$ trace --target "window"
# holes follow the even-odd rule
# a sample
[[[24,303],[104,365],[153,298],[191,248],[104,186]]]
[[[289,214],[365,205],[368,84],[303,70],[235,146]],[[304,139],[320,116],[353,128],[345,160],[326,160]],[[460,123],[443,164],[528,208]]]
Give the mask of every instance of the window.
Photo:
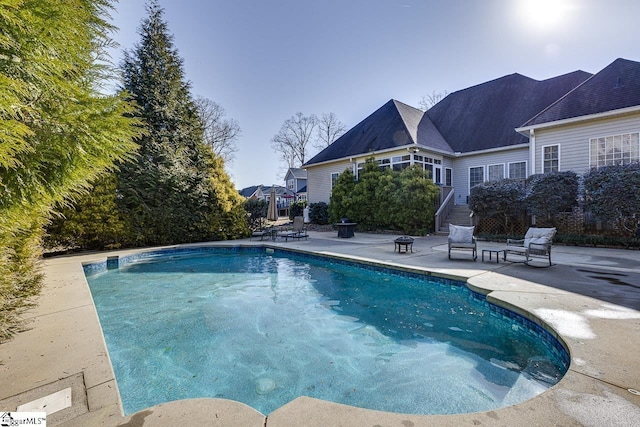
[[[508,175],[510,179],[526,179],[526,174],[527,166],[526,162],[516,162],[508,164]]]
[[[428,172],[433,182],[438,184],[442,184],[442,160],[429,157],[421,155],[413,154],[413,160],[414,164],[421,166],[424,170]]]
[[[393,170],[400,171],[404,169],[409,167],[411,163],[411,156],[409,155],[404,155],[402,156],[396,156],[392,158],[392,166]]]
[[[334,187],[337,181],[340,174],[338,173],[332,173],[331,176],[331,188],[335,188]]]
[[[640,133],[631,133],[590,139],[590,167],[600,167],[610,165],[619,165],[628,164],[636,161],[640,161]]]
[[[545,174],[559,171],[559,145],[551,145],[542,147],[543,151],[543,172]]]
[[[452,169],[450,168],[445,168],[445,185],[448,186],[452,186]]]
[[[295,179],[289,179],[287,182],[287,188],[290,190],[294,190]]]
[[[489,165],[488,168],[488,181],[496,181],[504,179],[504,164],[495,164],[493,165]]]
[[[483,182],[484,180],[484,166],[481,166],[477,167],[473,167],[469,168],[469,182],[470,188],[472,188],[477,185]]]

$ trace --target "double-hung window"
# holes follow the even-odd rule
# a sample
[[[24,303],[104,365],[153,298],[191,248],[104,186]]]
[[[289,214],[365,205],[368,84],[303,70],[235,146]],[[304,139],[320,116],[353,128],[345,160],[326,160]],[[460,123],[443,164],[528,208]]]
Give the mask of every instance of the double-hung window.
[[[480,166],[476,167],[470,167],[469,170],[469,184],[470,188],[472,188],[477,185],[483,182],[484,180],[484,166]]]
[[[542,164],[543,162],[543,173],[545,174],[559,171],[559,145],[551,145],[542,147],[543,153]]]
[[[590,166],[595,168],[611,165],[621,165],[628,164],[632,162],[640,161],[640,132],[630,133],[590,139]]]
[[[511,179],[525,179],[526,175],[527,165],[525,161],[520,162],[513,162],[508,164],[508,177]]]
[[[331,173],[331,188],[335,188],[334,187],[337,181],[340,174],[336,172],[335,173]]]
[[[491,165],[488,165],[488,181],[498,181],[504,179],[504,164],[495,164]]]

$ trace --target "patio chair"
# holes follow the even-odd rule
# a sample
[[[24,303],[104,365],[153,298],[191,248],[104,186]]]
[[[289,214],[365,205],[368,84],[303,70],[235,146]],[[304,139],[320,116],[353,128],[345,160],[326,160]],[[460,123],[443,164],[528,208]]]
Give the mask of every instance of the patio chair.
[[[451,250],[460,250],[471,251],[473,260],[476,261],[477,257],[477,247],[476,240],[473,234],[474,232],[475,226],[462,226],[449,224],[448,249],[448,256],[451,260]]]
[[[307,229],[306,225],[305,225],[303,216],[296,216],[293,220],[293,224],[291,230],[281,235],[283,236],[287,242],[288,238],[299,239],[304,238],[305,240],[308,238]]]
[[[505,261],[508,254],[516,254],[524,257],[524,264],[529,265],[532,256],[535,256],[548,258],[549,266],[553,266],[551,259],[551,251],[553,238],[556,233],[556,228],[542,228],[530,227],[526,233],[523,239],[508,239],[505,250]]]

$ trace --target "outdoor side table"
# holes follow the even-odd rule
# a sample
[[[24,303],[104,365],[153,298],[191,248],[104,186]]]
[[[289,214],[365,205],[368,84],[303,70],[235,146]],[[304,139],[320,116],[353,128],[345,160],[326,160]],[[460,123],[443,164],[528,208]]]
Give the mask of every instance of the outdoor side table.
[[[484,249],[482,251],[482,262],[484,262],[485,253],[489,253],[489,261],[493,260],[492,259],[492,255],[495,254],[496,256],[496,263],[499,263],[500,256],[501,252],[504,260],[506,259],[506,255],[505,250]]]
[[[394,251],[395,252],[397,248],[398,253],[404,253],[408,253],[409,250],[413,253],[412,247],[414,240],[412,237],[406,236],[402,236],[397,238],[393,241],[395,242]],[[404,252],[402,250],[403,245],[404,247]]]
[[[349,238],[354,237],[354,233],[357,223],[345,223],[342,222],[334,224],[337,226],[338,230],[338,237],[345,238]]]

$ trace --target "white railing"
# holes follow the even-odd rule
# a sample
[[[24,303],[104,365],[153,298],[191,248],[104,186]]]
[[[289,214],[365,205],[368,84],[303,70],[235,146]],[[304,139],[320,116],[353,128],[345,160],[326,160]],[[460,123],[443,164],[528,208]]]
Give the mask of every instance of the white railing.
[[[439,232],[443,221],[448,217],[454,205],[454,193],[456,192],[452,189],[446,196],[438,209],[435,214],[435,232]]]

